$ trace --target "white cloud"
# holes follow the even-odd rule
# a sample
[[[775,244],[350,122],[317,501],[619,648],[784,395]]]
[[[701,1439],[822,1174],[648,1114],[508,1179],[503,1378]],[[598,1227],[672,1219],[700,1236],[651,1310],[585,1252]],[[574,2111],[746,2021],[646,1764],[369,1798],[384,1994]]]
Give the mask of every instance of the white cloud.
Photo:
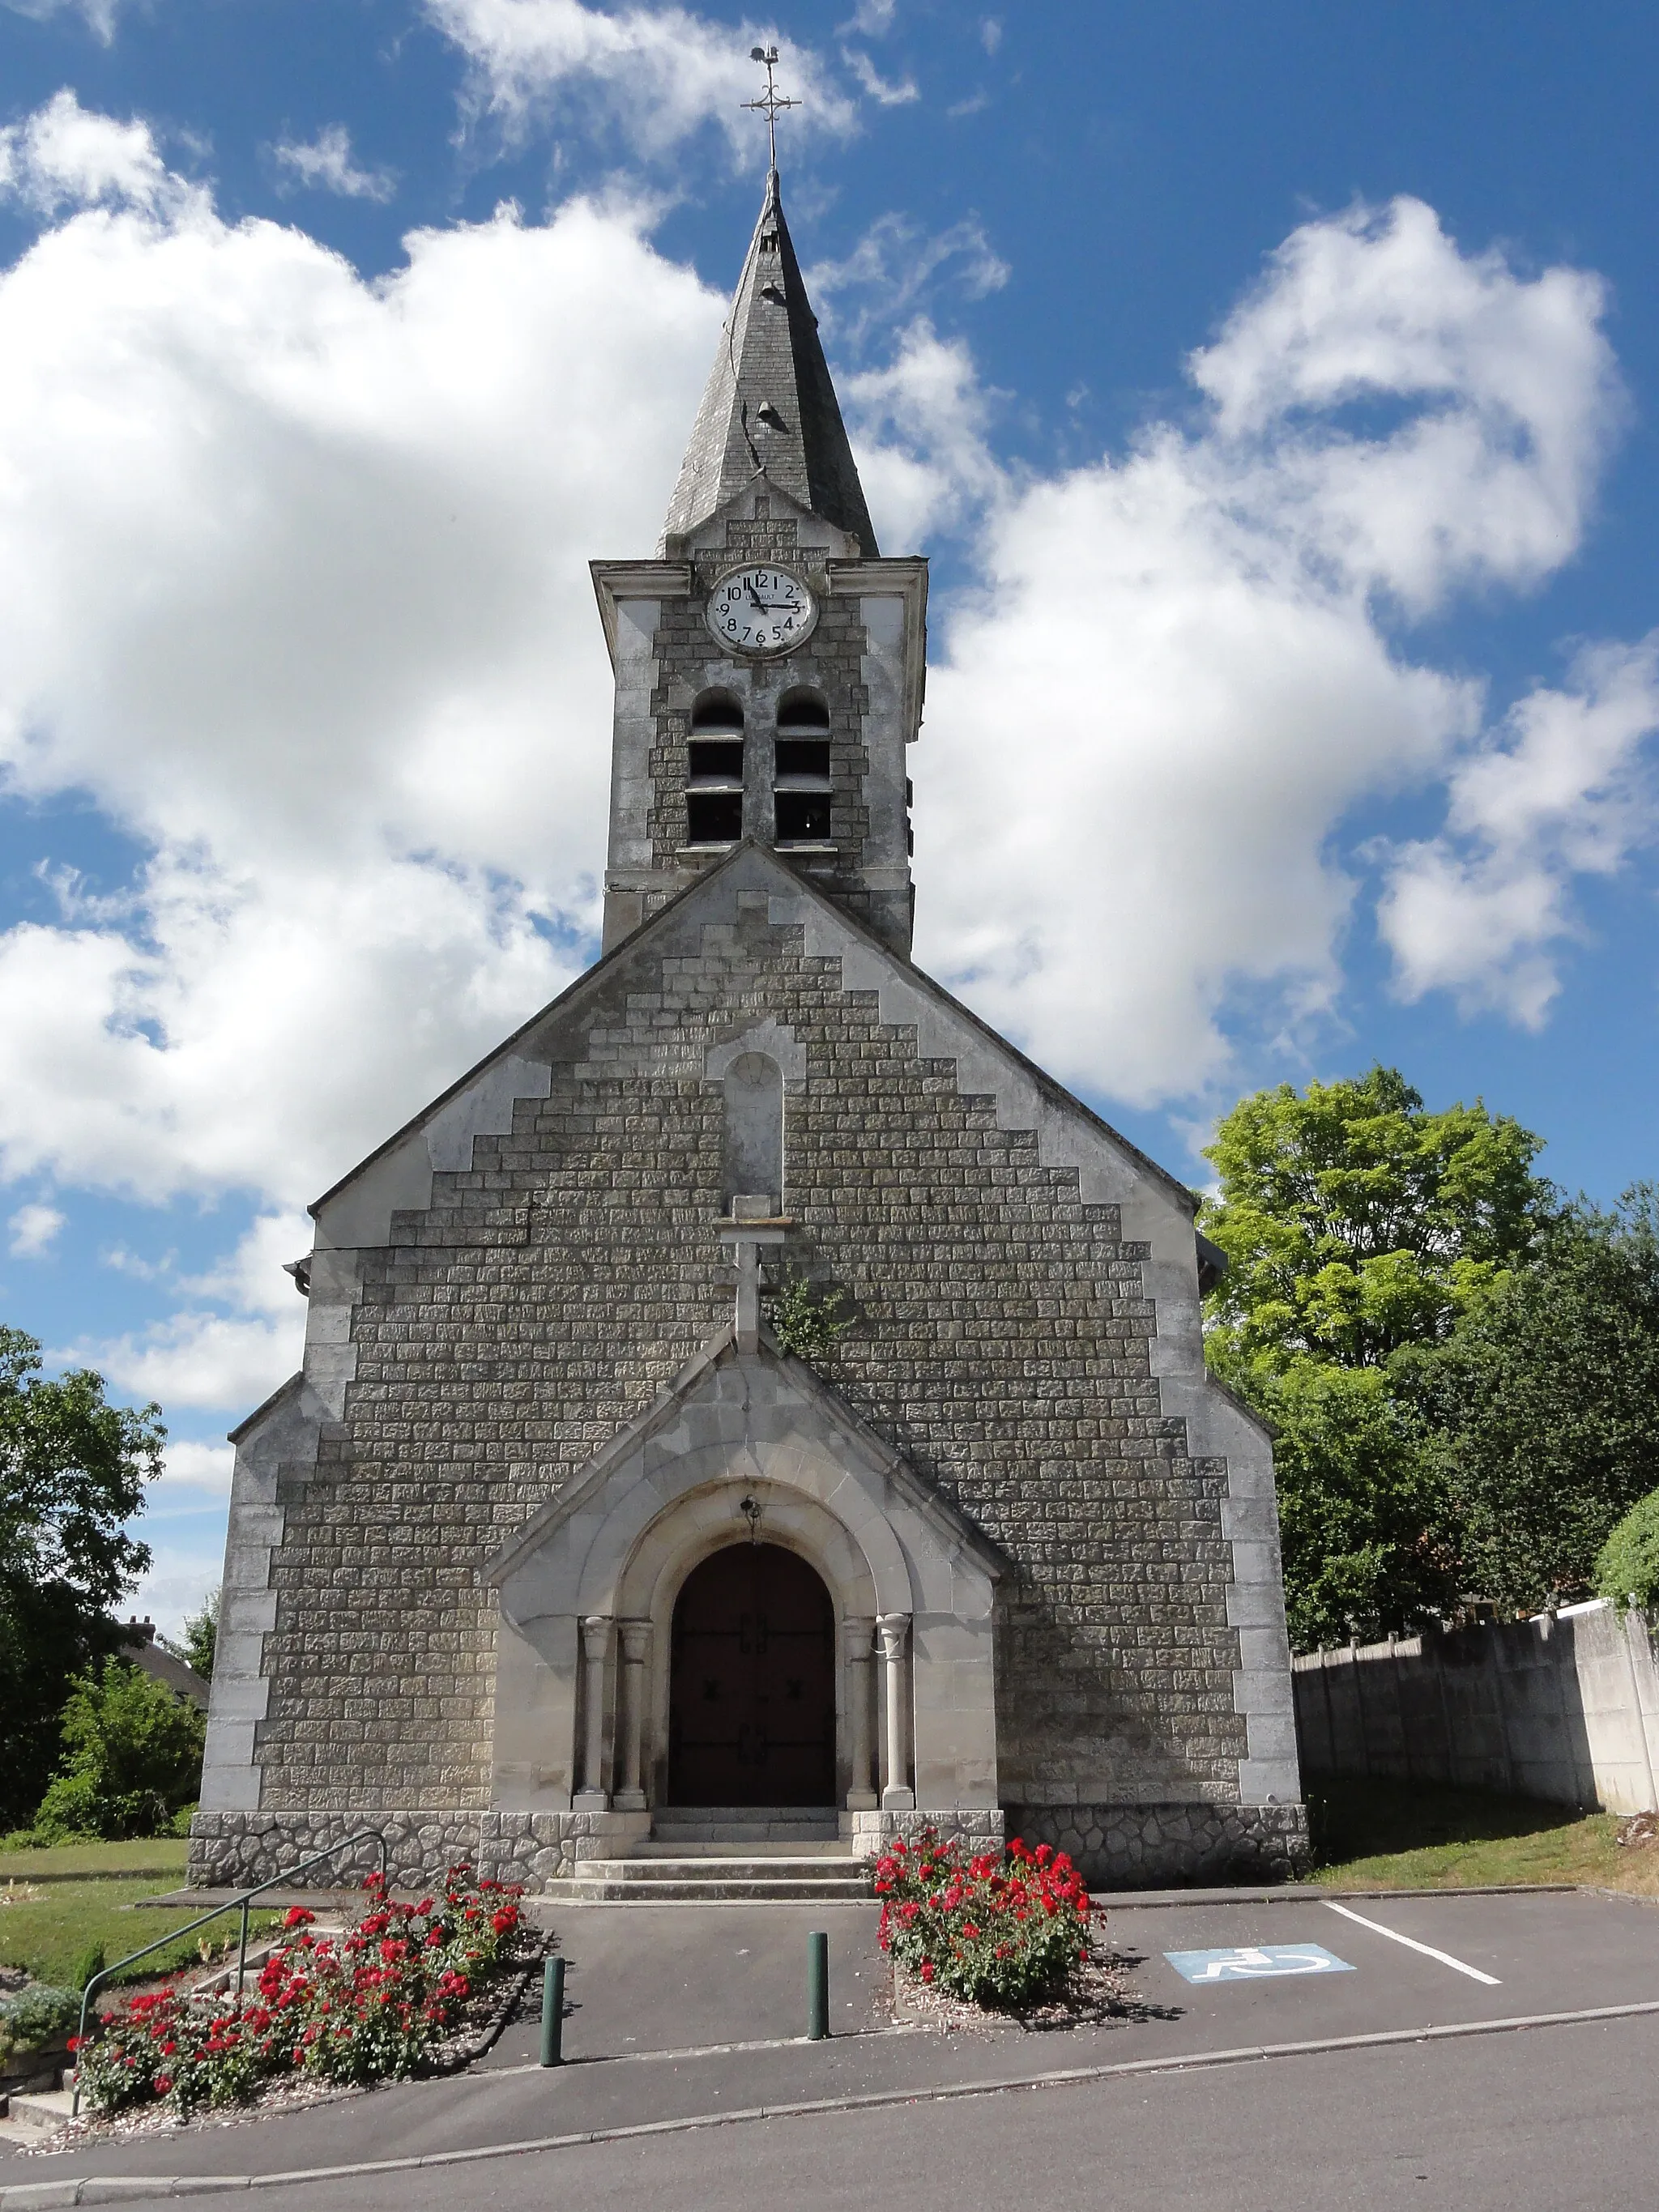
[[[82,787],[150,854],[125,897],[94,902],[67,880],[58,923],[26,922],[0,938],[0,1167],[160,1198],[242,1187],[287,1205],[313,1196],[569,979],[594,914],[607,795],[611,681],[586,561],[653,544],[719,329],[723,302],[651,251],[628,210],[571,204],[544,228],[514,217],[411,237],[407,268],[372,285],[295,228],[222,222],[203,199],[161,198],[154,210],[82,213],[49,230],[0,281],[0,754],[26,798]]]
[[[1333,848],[1336,831],[1366,797],[1434,785],[1481,735],[1480,685],[1407,656],[1388,611],[1441,611],[1462,590],[1534,586],[1575,551],[1620,403],[1593,278],[1560,270],[1525,280],[1492,254],[1465,258],[1419,202],[1304,225],[1192,369],[1208,408],[1193,428],[1152,424],[1133,453],[1050,480],[1006,483],[988,513],[983,591],[948,621],[929,688],[927,733],[916,752],[919,953],[1066,1079],[1139,1103],[1195,1092],[1226,1070],[1229,1007],[1267,994],[1268,1026],[1328,1007],[1340,988],[1339,950],[1356,888]]]
[[[586,562],[654,544],[725,304],[653,252],[628,208],[572,202],[540,227],[516,216],[410,237],[406,267],[372,284],[295,228],[222,222],[204,197],[164,182],[145,200],[64,218],[0,278],[0,755],[25,799],[83,789],[149,855],[131,887],[100,900],[60,877],[61,915],[0,936],[0,1169],[149,1197],[252,1192],[265,1209],[258,1234],[160,1328],[83,1356],[167,1403],[246,1407],[290,1370],[303,1314],[277,1263],[305,1249],[283,1220],[487,1050],[573,973],[594,915],[608,787],[611,686]],[[1332,1003],[1355,886],[1334,842],[1360,802],[1516,758],[1535,793],[1547,694],[1487,738],[1480,684],[1406,653],[1397,611],[1442,611],[1465,588],[1533,586],[1574,552],[1620,405],[1593,279],[1462,256],[1417,203],[1305,226],[1194,367],[1200,407],[1191,422],[1152,424],[1134,451],[1048,480],[1000,465],[969,351],[915,321],[887,367],[842,382],[885,545],[971,525],[983,576],[937,617],[927,732],[916,753],[920,955],[1067,1079],[1127,1099],[1192,1095],[1224,1069],[1240,994],[1277,1022]],[[1607,852],[1604,793],[1634,788],[1634,693],[1579,674],[1595,775],[1511,835],[1480,779],[1455,785],[1442,868],[1540,866],[1559,884]],[[1410,921],[1408,852],[1384,911],[1407,988],[1468,987],[1472,968],[1435,969]]]
[[[396,173],[386,168],[363,169],[354,161],[349,134],[344,124],[326,125],[312,142],[279,141],[271,149],[271,157],[284,181],[292,187],[326,191],[339,196],[386,203],[395,195]]]
[[[865,93],[883,106],[892,106],[910,104],[921,99],[920,89],[913,79],[906,78],[896,82],[882,77],[869,56],[854,49],[842,49],[842,59]]]
[[[860,0],[851,19],[837,27],[839,33],[877,38],[884,36],[891,29],[896,13],[896,0]]]
[[[246,1409],[259,1402],[298,1367],[303,1347],[306,1305],[283,1264],[310,1251],[313,1227],[306,1214],[290,1211],[257,1217],[230,1254],[203,1275],[179,1280],[176,1290],[192,1303],[144,1330],[54,1355],[58,1359],[93,1365],[119,1389],[158,1400],[169,1414],[177,1406]],[[170,1453],[168,1473],[179,1480],[194,1447],[178,1447],[186,1457],[176,1467]],[[210,1305],[228,1306],[230,1313],[210,1311]]]
[[[9,1250],[13,1256],[31,1258],[46,1255],[67,1218],[55,1207],[41,1203],[28,1203],[21,1207],[10,1216],[8,1224],[9,1234]]]
[[[0,191],[47,216],[64,207],[103,204],[148,209],[190,199],[192,189],[167,171],[148,125],[138,119],[126,123],[82,108],[73,91],[65,88],[23,122],[0,130]]]
[[[159,1401],[168,1413],[179,1407],[247,1410],[263,1401],[299,1366],[303,1339],[303,1310],[292,1324],[227,1316],[191,1310],[178,1314],[145,1331],[53,1354],[54,1358],[92,1365],[120,1391]]]
[[[891,364],[843,380],[842,389],[863,480],[881,541],[890,550],[912,547],[945,531],[958,530],[1006,497],[1009,483],[988,446],[989,395],[981,387],[965,342],[941,339],[925,319],[918,319],[903,335]]]
[[[1000,47],[1005,29],[1000,20],[994,17],[985,17],[981,21],[980,27],[981,44],[988,56],[994,56]]]
[[[874,327],[911,316],[945,271],[970,301],[981,299],[1006,286],[1012,273],[1009,265],[996,253],[980,220],[970,215],[941,232],[929,234],[905,216],[894,212],[877,218],[845,258],[816,263],[805,273],[805,282],[828,333],[855,346],[862,344]],[[834,305],[843,295],[859,305],[853,316]]]
[[[176,1499],[182,1493],[202,1492],[212,1497],[229,1496],[235,1455],[228,1442],[170,1439],[166,1447],[162,1475],[157,1487],[149,1496]]]
[[[1382,934],[1395,956],[1401,995],[1415,1000],[1434,988],[1452,990],[1466,1009],[1492,1008],[1531,1028],[1540,1026],[1560,986],[1559,951],[1583,933],[1573,911],[1572,884],[1577,876],[1611,876],[1656,830],[1651,771],[1640,750],[1659,727],[1659,633],[1635,647],[1602,647],[1580,654],[1571,690],[1538,690],[1516,705],[1498,732],[1453,770],[1445,833],[1395,849],[1378,915]]]
[[[107,45],[112,41],[121,0],[3,0],[3,4],[15,14],[34,20],[45,21],[61,14],[79,14],[101,43]]]
[[[725,133],[735,159],[750,165],[761,156],[765,137],[743,105],[755,97],[759,81],[749,52],[753,45],[779,43],[775,28],[716,23],[676,6],[623,8],[612,13],[572,0],[425,0],[427,17],[464,52],[471,65],[470,103],[516,136],[538,119],[579,112],[585,128],[599,117],[614,126],[639,158],[659,161],[678,155],[686,139],[712,123]],[[854,106],[825,75],[821,59],[808,47],[790,46],[780,88],[803,103],[790,122],[800,129],[845,135],[855,126]]]

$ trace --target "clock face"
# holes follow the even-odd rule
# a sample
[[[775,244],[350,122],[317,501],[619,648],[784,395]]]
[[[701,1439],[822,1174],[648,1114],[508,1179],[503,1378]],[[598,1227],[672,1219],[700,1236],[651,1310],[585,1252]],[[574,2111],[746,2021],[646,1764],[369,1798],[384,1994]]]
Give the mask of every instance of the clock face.
[[[784,653],[802,643],[815,626],[817,611],[815,598],[805,584],[782,568],[752,564],[727,574],[716,585],[707,608],[707,621],[715,637],[729,649],[751,654]]]

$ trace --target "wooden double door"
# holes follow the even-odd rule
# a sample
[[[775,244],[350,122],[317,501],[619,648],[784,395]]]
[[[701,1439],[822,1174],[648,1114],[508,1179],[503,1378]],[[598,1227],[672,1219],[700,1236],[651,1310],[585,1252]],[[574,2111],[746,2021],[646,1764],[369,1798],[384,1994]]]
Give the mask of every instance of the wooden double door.
[[[670,1797],[676,1804],[715,1806],[830,1806],[836,1801],[836,1687],[834,1611],[828,1590],[816,1571],[797,1555],[775,1545],[739,1542],[714,1553],[690,1574],[677,1601],[672,1632],[670,1692]]]

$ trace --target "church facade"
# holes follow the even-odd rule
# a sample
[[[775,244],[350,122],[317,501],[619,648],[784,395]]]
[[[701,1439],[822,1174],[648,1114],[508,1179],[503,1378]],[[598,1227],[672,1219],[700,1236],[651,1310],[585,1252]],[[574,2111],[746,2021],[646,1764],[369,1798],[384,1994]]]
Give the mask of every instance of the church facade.
[[[316,1203],[304,1368],[240,1428],[193,1880],[257,1879],[364,1827],[387,1832],[398,1874],[414,1881],[458,1857],[547,1893],[678,1838],[812,1835],[858,1858],[917,1825],[1063,1844],[1097,1885],[1285,1872],[1305,1850],[1269,1437],[1204,1370],[1199,1298],[1209,1264],[1190,1194],[913,965],[907,748],[920,734],[926,662],[927,564],[879,554],[773,176],[655,558],[593,564],[617,682],[603,957],[584,976]]]

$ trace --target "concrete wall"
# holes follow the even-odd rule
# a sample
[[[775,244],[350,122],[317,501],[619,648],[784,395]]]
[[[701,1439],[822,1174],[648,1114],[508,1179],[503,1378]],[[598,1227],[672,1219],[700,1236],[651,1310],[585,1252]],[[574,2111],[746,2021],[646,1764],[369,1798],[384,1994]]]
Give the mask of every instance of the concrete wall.
[[[1521,1622],[1499,1623],[1297,1657],[1293,1668],[1297,1733],[1304,1773],[1435,1780],[1621,1813],[1659,1808],[1659,1660],[1654,1623],[1598,1604]]]

